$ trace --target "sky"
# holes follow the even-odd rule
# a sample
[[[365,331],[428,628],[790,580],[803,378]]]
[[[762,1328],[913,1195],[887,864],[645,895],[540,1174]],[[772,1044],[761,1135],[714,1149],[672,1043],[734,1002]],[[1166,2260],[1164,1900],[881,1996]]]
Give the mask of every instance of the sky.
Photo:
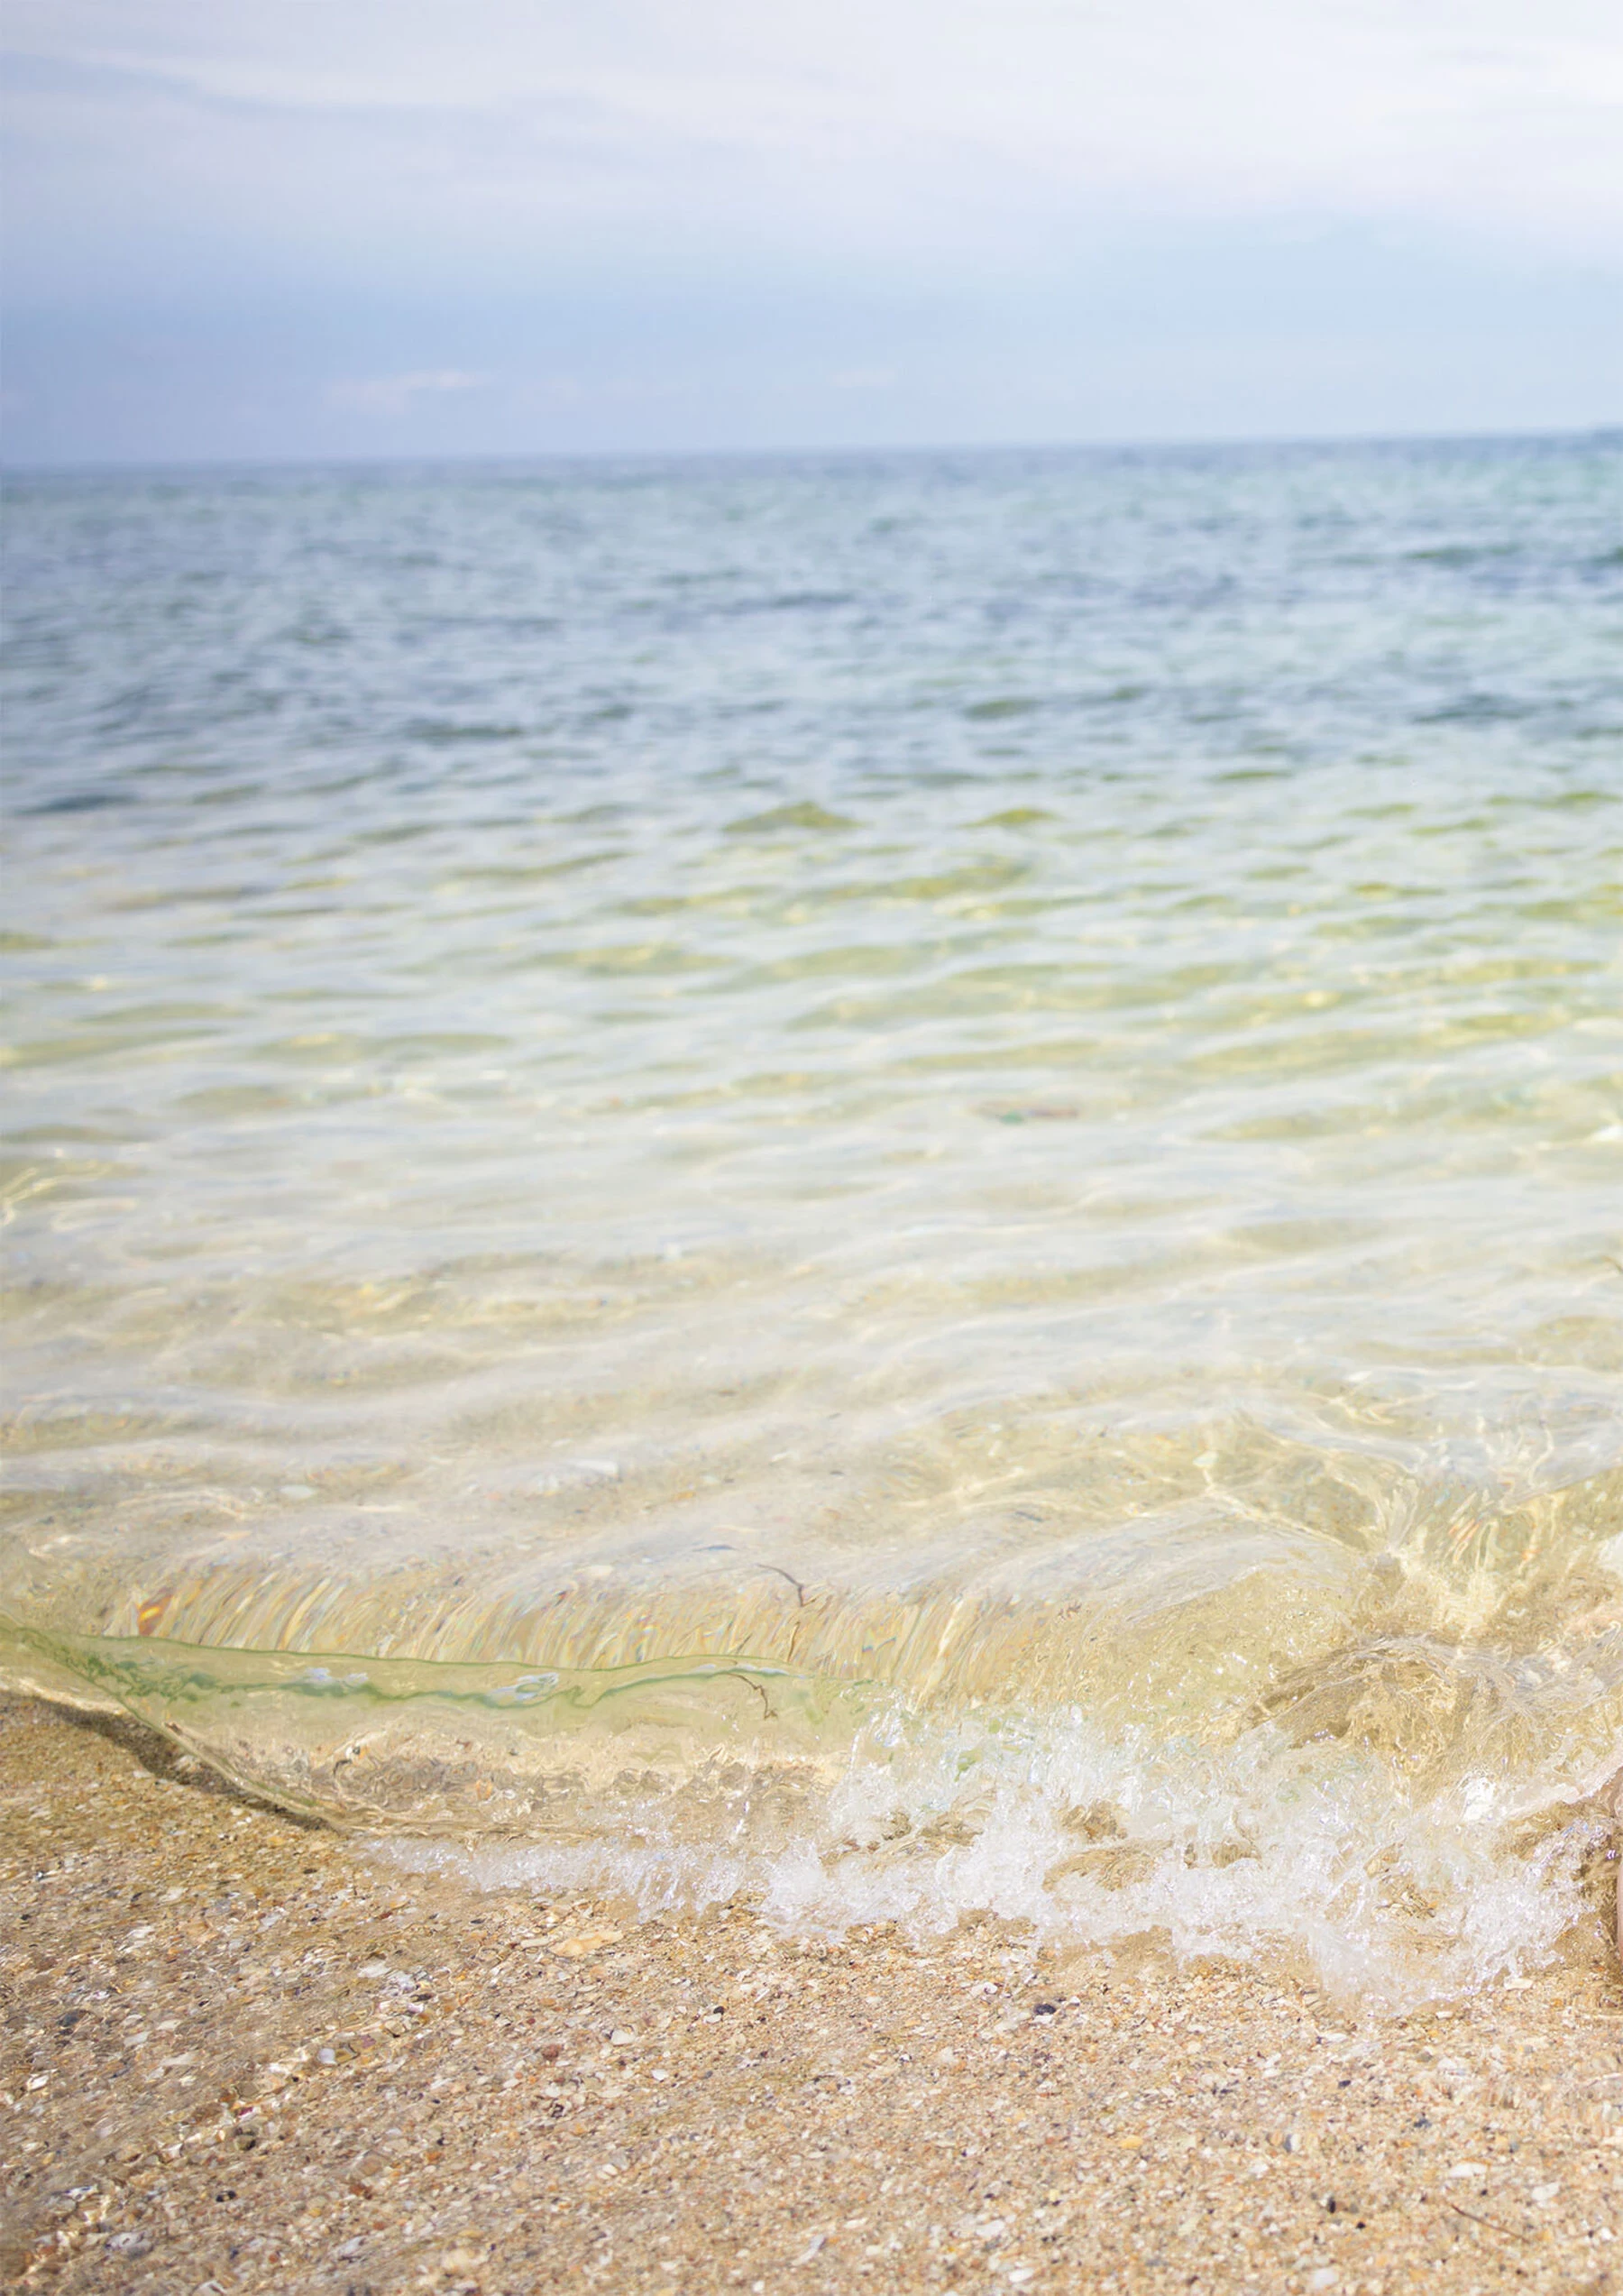
[[[1261,437],[1583,428],[1623,417],[1623,10],[1612,0],[9,0],[5,14],[3,455],[13,464]]]

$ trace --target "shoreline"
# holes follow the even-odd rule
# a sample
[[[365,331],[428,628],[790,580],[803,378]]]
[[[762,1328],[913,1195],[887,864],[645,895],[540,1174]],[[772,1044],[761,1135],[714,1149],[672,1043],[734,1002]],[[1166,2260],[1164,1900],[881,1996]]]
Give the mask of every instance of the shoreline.
[[[0,1697],[0,1879],[7,2181],[0,2275],[8,2285],[134,2295],[245,2291],[635,2291],[1064,2289],[1353,2291],[1623,2289],[1623,1978],[1597,1907],[1535,1979],[1440,2010],[1363,2020],[1278,1966],[1171,1962],[1153,1946],[1054,1954],[986,1921],[922,1948],[883,1929],[822,1944],[782,1938],[744,1905],[643,1922],[610,1898],[473,1889],[448,1877],[404,1873],[338,1835],[242,1795],[136,1723]]]

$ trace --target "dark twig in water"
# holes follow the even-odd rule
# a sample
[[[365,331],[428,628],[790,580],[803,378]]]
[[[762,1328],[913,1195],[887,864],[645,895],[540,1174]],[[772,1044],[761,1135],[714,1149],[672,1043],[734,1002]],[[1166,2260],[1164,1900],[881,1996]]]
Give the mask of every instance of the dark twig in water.
[[[766,1571],[783,1577],[795,1589],[801,1606],[804,1606],[808,1599],[805,1586],[782,1566],[764,1564],[758,1566]]]

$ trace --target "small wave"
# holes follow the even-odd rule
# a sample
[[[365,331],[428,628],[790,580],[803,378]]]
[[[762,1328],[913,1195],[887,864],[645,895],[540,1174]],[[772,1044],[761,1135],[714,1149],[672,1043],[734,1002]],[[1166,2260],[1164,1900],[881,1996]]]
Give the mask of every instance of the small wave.
[[[129,805],[137,802],[129,792],[111,790],[86,790],[68,794],[20,810],[27,817],[41,817],[78,814]]]
[[[837,1683],[746,1657],[577,1670],[201,1649],[138,1638],[78,1638],[12,1628],[0,1667],[15,1686],[72,1703],[131,1710],[238,1783],[361,1834],[377,1854],[412,1870],[453,1868],[480,1887],[623,1889],[648,1914],[747,1896],[786,1932],[820,1936],[880,1922],[927,1938],[978,1915],[1016,1923],[1050,1945],[1107,1945],[1154,1933],[1184,1955],[1292,1955],[1336,1993],[1396,2007],[1462,1993],[1544,1963],[1599,1889],[1614,1836],[1616,1731],[1509,1773],[1488,1738],[1472,1759],[1422,1777],[1367,1734],[1334,1731],[1284,1696],[1227,1736],[1108,1725],[1078,1707],[983,1703],[931,1712],[875,1683]]]

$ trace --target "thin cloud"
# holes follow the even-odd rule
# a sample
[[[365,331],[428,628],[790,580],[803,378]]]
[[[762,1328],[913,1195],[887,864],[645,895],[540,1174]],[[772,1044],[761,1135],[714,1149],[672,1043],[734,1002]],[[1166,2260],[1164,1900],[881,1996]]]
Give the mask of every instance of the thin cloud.
[[[339,381],[329,387],[328,402],[336,408],[396,418],[410,413],[418,400],[483,388],[491,379],[487,375],[454,369],[429,369],[381,377]]]
[[[1463,39],[1457,0],[1360,0],[1333,7],[1285,0],[1145,0],[1134,9],[1030,0],[785,0],[766,12],[738,0],[628,0],[611,11],[570,0],[544,8],[498,0],[332,0],[319,10],[289,10],[279,0],[12,0],[15,131],[45,155],[69,142],[101,184],[114,158],[142,207],[249,178],[238,228],[269,213],[328,237],[533,250],[536,236],[591,226],[628,244],[684,225],[712,252],[747,238],[912,248],[934,216],[948,247],[976,229],[1015,249],[1044,215],[1072,225],[1105,207],[1197,216],[1296,212],[1463,230],[1481,239],[1588,260],[1614,243],[1623,220],[1616,153],[1623,123],[1623,48],[1614,0],[1478,0]]]

